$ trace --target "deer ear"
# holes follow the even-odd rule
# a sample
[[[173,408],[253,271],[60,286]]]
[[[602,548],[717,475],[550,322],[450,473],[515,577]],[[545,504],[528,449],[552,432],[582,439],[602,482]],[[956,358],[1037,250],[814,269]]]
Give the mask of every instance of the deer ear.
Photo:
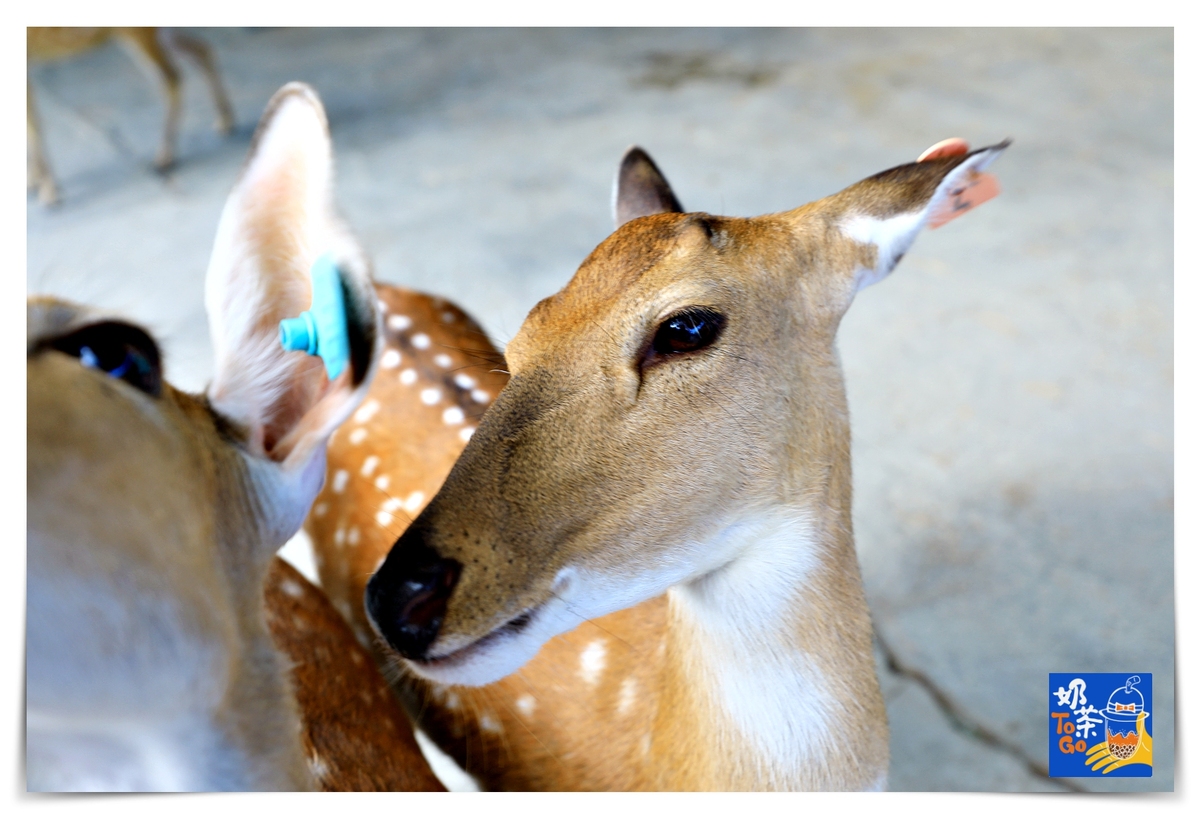
[[[619,227],[632,219],[660,213],[683,213],[683,207],[673,193],[666,179],[647,153],[639,147],[635,146],[627,150],[621,162],[614,183],[613,204],[615,227]]]
[[[363,398],[374,370],[380,342],[378,308],[366,255],[334,211],[332,200],[333,170],[332,147],[324,110],[315,92],[307,85],[292,82],[273,95],[254,135],[247,160],[222,212],[206,279],[206,301],[216,361],[215,376],[207,394],[214,409],[241,431],[251,452],[286,465],[304,464]],[[344,321],[348,361],[330,378],[321,358],[282,348],[280,322],[314,308],[313,264],[327,254],[333,262],[330,290],[343,296]]]
[[[848,188],[828,199],[838,227],[845,236],[868,247],[855,273],[856,290],[887,277],[911,245],[922,227],[936,228],[998,194],[999,188],[994,176],[982,172],[1011,144],[1009,140],[970,152],[960,140],[947,140],[926,151],[922,160],[883,171]]]

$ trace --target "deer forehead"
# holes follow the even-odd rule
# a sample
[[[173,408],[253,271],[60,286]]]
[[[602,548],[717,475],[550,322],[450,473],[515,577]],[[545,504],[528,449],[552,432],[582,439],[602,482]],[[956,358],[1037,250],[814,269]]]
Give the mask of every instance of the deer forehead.
[[[717,217],[706,214],[659,214],[629,221],[595,249],[563,290],[537,304],[506,350],[506,358],[514,374],[548,354],[578,362],[614,354],[628,357],[644,346],[648,334],[671,313],[690,306],[718,307],[722,311],[749,315],[765,307],[772,315],[782,308],[800,312],[806,326],[826,332],[830,317],[840,315],[853,291],[847,273],[874,262],[876,247],[861,241],[834,218],[825,203],[815,203],[789,213],[746,218]],[[759,315],[755,325],[764,328],[766,315]]]
[[[158,566],[157,570],[201,571],[212,550],[204,546],[212,540],[217,523],[212,513],[217,468],[204,443],[216,439],[216,430],[196,425],[202,408],[188,405],[189,398],[165,385],[161,398],[145,395],[56,353],[47,352],[29,364],[29,525],[75,542],[90,542],[89,555],[120,571],[120,564]]]

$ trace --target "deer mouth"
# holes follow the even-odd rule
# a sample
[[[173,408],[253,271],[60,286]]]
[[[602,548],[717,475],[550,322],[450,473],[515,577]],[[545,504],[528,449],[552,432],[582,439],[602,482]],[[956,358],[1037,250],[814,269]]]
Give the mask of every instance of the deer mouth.
[[[441,670],[451,670],[464,665],[491,649],[510,639],[518,636],[525,632],[538,614],[544,607],[544,603],[522,613],[476,640],[462,647],[444,654],[417,659],[406,659],[411,665],[421,669],[434,671]]]
[[[464,644],[461,640],[471,638],[467,634],[447,636],[441,646],[431,645],[434,649],[417,658],[405,658],[404,662],[412,673],[435,683],[476,687],[490,684],[515,672],[535,657],[547,640],[576,626],[584,620],[570,609],[565,600],[574,590],[574,571],[565,568],[556,578],[547,596],[481,636]]]

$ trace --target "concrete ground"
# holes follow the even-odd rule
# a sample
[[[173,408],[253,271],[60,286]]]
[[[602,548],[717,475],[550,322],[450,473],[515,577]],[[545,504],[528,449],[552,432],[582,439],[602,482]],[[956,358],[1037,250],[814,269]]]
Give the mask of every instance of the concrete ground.
[[[842,325],[840,343],[852,413],[858,549],[880,640],[880,666],[892,724],[892,789],[1055,790],[1065,785],[1047,778],[1047,673],[1085,671],[1154,673],[1154,777],[1147,779],[1073,779],[1072,788],[1172,790],[1174,785],[1173,412],[1173,40],[1170,30],[570,30],[226,30],[199,32],[215,47],[242,127],[227,141],[209,130],[214,111],[196,71],[187,70],[179,169],[163,179],[148,168],[160,133],[161,100],[123,54],[113,47],[32,71],[51,161],[62,183],[64,204],[54,211],[28,205],[28,289],[115,308],[151,326],[165,342],[168,378],[198,389],[211,371],[201,284],[217,218],[266,99],[287,80],[311,82],[327,104],[338,157],[340,205],[374,256],[378,278],[446,296],[470,311],[501,342],[511,337],[534,302],[558,289],[610,228],[610,184],[618,157],[633,142],[650,150],[687,208],[740,216],[792,208],[903,161],[942,138],[961,135],[975,144],[1015,138],[995,168],[1005,193],[978,211],[920,239],[890,279],[863,292]]]

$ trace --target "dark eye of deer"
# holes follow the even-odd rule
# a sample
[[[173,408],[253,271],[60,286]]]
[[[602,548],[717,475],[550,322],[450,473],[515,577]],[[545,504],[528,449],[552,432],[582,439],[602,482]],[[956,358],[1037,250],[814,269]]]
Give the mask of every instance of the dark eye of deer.
[[[103,322],[85,327],[75,332],[48,342],[46,346],[77,358],[86,367],[96,369],[125,382],[150,395],[160,396],[162,385],[160,355],[156,344],[144,331],[131,325],[118,322]]]
[[[704,348],[715,342],[724,327],[725,317],[716,311],[706,308],[690,308],[668,317],[659,327],[652,342],[653,354],[665,356],[696,351]]]

